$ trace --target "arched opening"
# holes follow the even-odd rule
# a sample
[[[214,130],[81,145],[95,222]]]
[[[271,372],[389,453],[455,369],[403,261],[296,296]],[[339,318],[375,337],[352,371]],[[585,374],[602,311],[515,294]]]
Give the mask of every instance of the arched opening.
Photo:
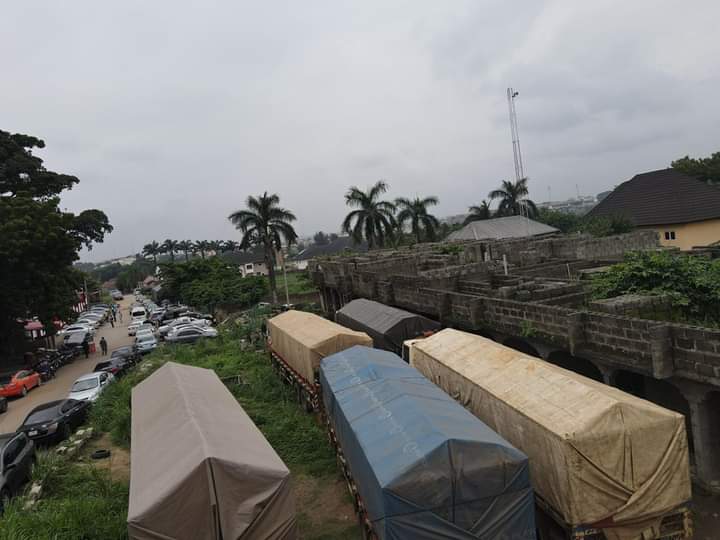
[[[684,415],[685,419],[689,450],[691,455],[691,459],[694,459],[694,443],[692,431],[691,414],[689,403],[677,387],[667,381],[656,379],[639,374],[619,369],[614,379],[614,386],[624,391]]]
[[[603,375],[599,368],[595,366],[592,362],[584,358],[574,356],[565,351],[552,351],[545,360],[555,365],[600,382],[604,382]]]
[[[541,356],[535,347],[523,339],[514,337],[506,338],[502,343],[502,345],[512,348],[526,354],[539,358],[541,358]]]
[[[703,445],[703,451],[706,455],[706,473],[710,480],[718,480],[720,476],[720,392],[716,391],[708,392],[707,398],[703,404],[707,416],[706,420],[703,424],[706,432],[706,441]]]

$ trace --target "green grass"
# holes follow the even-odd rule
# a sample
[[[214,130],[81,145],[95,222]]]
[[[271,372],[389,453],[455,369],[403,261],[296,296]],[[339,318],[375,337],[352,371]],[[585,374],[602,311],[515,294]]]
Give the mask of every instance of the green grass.
[[[287,274],[288,293],[291,295],[315,292],[319,291],[317,288],[312,282],[306,272],[292,272]],[[282,272],[279,272],[276,277],[277,287],[278,294],[282,297],[285,292],[285,278]]]
[[[0,521],[0,540],[110,540],[127,538],[126,526],[128,483],[111,480],[106,471],[77,463],[61,463],[53,454],[38,453],[38,462],[33,471],[33,478],[44,478],[44,495],[32,510],[23,509],[23,498],[12,499]]]

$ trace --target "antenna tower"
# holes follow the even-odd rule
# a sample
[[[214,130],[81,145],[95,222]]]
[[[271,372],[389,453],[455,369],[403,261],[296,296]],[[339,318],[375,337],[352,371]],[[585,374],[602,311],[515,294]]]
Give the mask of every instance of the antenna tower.
[[[515,105],[515,98],[520,94],[512,88],[507,88],[507,94],[512,142],[513,148],[515,173],[516,181],[517,181],[525,177],[521,151],[520,144],[516,110]]]

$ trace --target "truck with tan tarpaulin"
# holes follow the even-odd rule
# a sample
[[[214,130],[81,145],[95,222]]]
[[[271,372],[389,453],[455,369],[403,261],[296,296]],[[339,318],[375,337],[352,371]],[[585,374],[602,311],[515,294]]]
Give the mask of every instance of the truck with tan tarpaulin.
[[[688,505],[691,497],[688,444],[684,416],[614,388],[501,345],[483,337],[446,328],[430,337],[408,342],[410,363],[513,445],[528,455],[538,511],[538,526],[542,539],[627,540],[683,539],[693,537]]]
[[[281,377],[295,388],[298,401],[304,404],[307,411],[316,411],[320,407],[317,376],[321,360],[327,356],[339,352],[355,345],[361,345],[372,347],[373,341],[367,334],[351,330],[317,315],[302,311],[290,310],[267,320],[268,338],[268,348],[273,366]]]

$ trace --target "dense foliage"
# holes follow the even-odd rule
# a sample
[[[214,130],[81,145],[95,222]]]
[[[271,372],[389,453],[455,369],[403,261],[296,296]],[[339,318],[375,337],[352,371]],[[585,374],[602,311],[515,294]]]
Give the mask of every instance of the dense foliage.
[[[556,228],[565,233],[586,233],[598,237],[608,236],[626,233],[632,231],[634,227],[630,221],[621,216],[603,217],[599,217],[579,216],[574,214],[542,208],[534,218],[536,220]]]
[[[345,196],[346,205],[353,209],[345,218],[341,226],[342,231],[350,235],[355,243],[359,244],[365,241],[370,249],[377,247],[381,248],[390,243],[395,235],[397,226],[395,215],[396,207],[392,202],[382,200],[381,196],[390,188],[385,181],[379,181],[365,191],[356,186],[351,186]]]
[[[629,293],[662,294],[670,297],[673,305],[684,320],[693,323],[717,326],[720,322],[720,260],[713,260],[701,257],[688,256],[666,251],[646,251],[627,254],[623,262],[612,266],[609,270],[593,277],[593,293],[596,298],[607,298]]]
[[[686,156],[670,163],[672,167],[690,176],[693,176],[711,184],[720,184],[720,152],[715,152],[710,157],[697,159]]]
[[[243,278],[236,266],[229,264],[219,258],[215,257],[207,259],[195,259],[185,263],[167,264],[160,264],[160,272],[163,281],[161,294],[163,299],[182,302],[200,309],[205,309],[212,312],[220,305],[231,305],[237,307],[243,307],[255,304],[266,295],[268,291],[266,278],[259,276],[250,276]]]
[[[154,262],[141,259],[138,259],[128,266],[124,266],[117,276],[116,281],[116,287],[124,292],[131,292],[137,286],[138,282],[142,282],[147,276],[153,275],[155,268]]]
[[[112,229],[106,215],[98,210],[86,210],[78,214],[60,210],[60,193],[80,182],[77,177],[54,172],[45,168],[41,159],[33,154],[33,148],[44,148],[44,141],[31,136],[0,131],[0,354],[11,352],[23,333],[16,319],[38,316],[49,331],[54,331],[50,321],[55,317],[70,318],[71,308],[77,301],[76,291],[80,289],[83,281],[83,274],[73,266],[82,247],[91,248],[94,243],[101,242]]]

